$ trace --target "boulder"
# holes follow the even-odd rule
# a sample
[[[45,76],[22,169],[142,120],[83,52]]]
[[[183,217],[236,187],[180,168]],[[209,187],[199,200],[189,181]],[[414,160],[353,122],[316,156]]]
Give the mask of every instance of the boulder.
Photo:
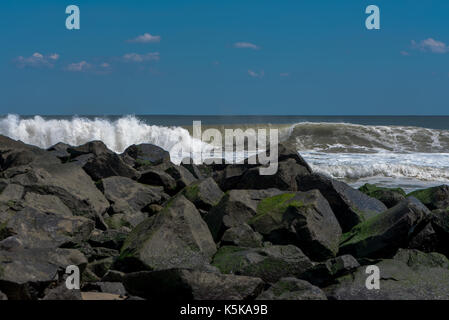
[[[125,296],[127,293],[125,288],[122,283],[118,282],[91,282],[83,286],[83,291],[96,292],[100,292],[114,294]]]
[[[67,149],[72,148],[73,147],[69,145],[61,142],[58,143],[48,148],[47,151],[52,155],[58,158],[63,162],[67,162],[71,156]]]
[[[257,297],[257,300],[327,300],[327,298],[323,291],[319,288],[311,284],[306,281],[297,279],[293,277],[287,277],[281,279]]]
[[[243,223],[242,225],[230,228],[226,230],[221,240],[221,245],[231,245],[242,247],[249,247],[251,248],[262,247],[262,242],[263,238],[262,235],[256,232],[247,224]]]
[[[208,211],[214,206],[218,204],[224,194],[212,178],[206,178],[208,179],[200,180],[196,181],[187,186],[182,190],[182,194],[189,200],[199,209]]]
[[[21,245],[26,248],[54,248],[69,244],[82,242],[88,239],[94,227],[94,222],[86,217],[64,216],[44,213],[32,208],[26,208],[11,216],[1,227],[5,230],[2,232],[3,238],[14,235],[17,240],[20,241]]]
[[[138,181],[143,184],[157,186],[162,186],[165,192],[170,195],[174,195],[177,191],[177,184],[176,180],[167,173],[161,170],[156,169],[152,168],[141,172],[141,175]]]
[[[136,179],[139,177],[138,172],[130,166],[125,163],[120,156],[110,150],[100,141],[93,141],[77,147],[72,147],[67,149],[67,152],[70,153],[71,157],[75,159],[80,156],[93,155],[86,158],[82,167],[91,178],[96,181],[113,176],[121,176]]]
[[[180,195],[173,198],[166,204],[164,209],[152,217],[148,218],[136,227],[131,233],[125,242],[122,249],[119,264],[122,269],[135,271],[146,270],[160,270],[183,267],[184,268],[197,268],[209,263],[216,250],[216,246],[208,229],[194,205],[183,196]]]
[[[24,197],[23,202],[23,206],[33,208],[37,210],[46,214],[53,215],[57,215],[64,216],[68,217],[73,216],[72,212],[57,196],[51,195],[44,195],[32,192],[27,192]]]
[[[71,249],[54,249],[35,248],[18,250],[12,252],[4,251],[0,251],[0,291],[4,292],[10,300],[24,300],[35,299],[43,297],[45,289],[51,285],[57,284],[59,276],[65,273],[66,267],[70,265],[74,265],[79,267],[81,272],[85,268],[87,261],[85,257],[77,250]]]
[[[118,214],[122,214],[121,219],[124,225],[134,227],[145,219],[146,215],[142,213],[146,207],[152,204],[160,204],[165,197],[162,187],[150,186],[135,182],[135,181],[125,177],[114,176],[102,180],[98,185],[111,204],[109,214],[113,215]]]
[[[191,184],[197,180],[185,167],[172,164],[164,171],[167,173],[174,179],[175,179],[177,186],[177,190],[180,190]]]
[[[344,234],[341,242],[340,253],[343,254],[347,253],[357,257],[387,257],[395,252],[398,248],[407,246],[408,241],[428,223],[431,217],[431,213],[423,204],[413,197],[409,197],[394,207],[354,227],[351,231]]]
[[[51,288],[47,289],[45,295],[42,300],[82,300],[81,291],[76,289],[68,289],[64,281],[63,283],[53,288]]]
[[[360,266],[359,262],[355,258],[350,255],[344,255],[334,258],[330,259],[324,262],[317,264],[313,267],[301,275],[300,278],[306,280],[314,285],[321,287],[329,285],[333,282],[335,278],[348,274],[352,272]]]
[[[257,215],[248,222],[255,230],[263,235],[266,240],[276,244],[293,244],[299,247],[308,256],[316,261],[321,261],[335,256],[338,251],[338,247],[342,232],[337,220],[334,215],[328,203],[318,190],[312,190],[308,192],[285,193],[265,199],[260,202],[257,209]]]
[[[20,141],[16,141],[7,137],[0,135],[0,171],[6,170],[10,168],[21,167],[28,165],[55,164],[59,164],[61,161],[57,158],[46,151],[38,148],[34,146],[28,145]]]
[[[229,177],[229,173],[226,173],[224,185],[224,190],[235,189],[261,189],[276,188],[281,190],[298,191],[296,177],[300,177],[305,175],[309,175],[310,171],[305,167],[297,163],[295,159],[287,159],[278,163],[278,167],[276,173],[272,175],[260,175],[259,167],[254,167],[244,171],[238,179],[234,176]]]
[[[138,145],[131,145],[123,152],[122,157],[132,159],[132,166],[138,168],[148,166],[152,166],[160,164],[164,162],[170,162],[170,153],[157,146],[150,144],[140,144]]]
[[[320,174],[313,174],[309,175],[297,176],[298,191],[307,191],[315,189],[319,190],[329,203],[343,231],[346,232],[356,225],[388,209],[380,200],[372,198],[342,182],[332,179]]]
[[[268,189],[266,190],[232,190],[228,191],[217,205],[212,208],[204,218],[207,223],[212,235],[217,242],[220,240],[226,229],[233,227],[238,227],[243,224],[246,223],[257,214],[257,206],[260,201],[265,198],[274,196],[282,193],[282,191],[275,189]]]
[[[355,272],[341,277],[336,280],[336,283],[324,289],[329,299],[336,300],[445,300],[449,299],[449,292],[447,289],[449,286],[449,261],[445,256],[435,253],[423,253],[416,250],[401,250],[391,259],[384,259],[374,264],[379,268],[380,274],[380,289],[372,290],[368,290],[366,286],[367,275],[366,270],[366,266],[357,268]]]
[[[227,246],[221,247],[218,251],[213,260],[212,265],[217,267],[223,274],[235,274],[261,278],[265,281],[271,283],[277,282],[280,278],[292,276],[297,277],[312,267],[313,264],[308,257],[304,255],[300,249],[292,245],[282,246],[273,245],[265,248],[246,248]]]
[[[449,210],[449,185],[443,185],[420,190],[417,190],[407,195],[407,197],[411,196],[416,198],[419,200],[431,210],[441,209],[444,210]]]
[[[3,293],[0,291],[0,301],[4,301],[8,300],[7,296]]]
[[[380,200],[383,203],[389,208],[393,207],[401,201],[405,199],[406,195],[403,189],[399,188],[390,188],[378,187],[372,184],[366,184],[359,188],[359,190],[370,197]]]
[[[22,185],[27,191],[42,194],[52,195],[58,197],[66,207],[70,209],[73,215],[84,216],[94,219],[99,219],[109,206],[108,202],[101,192],[97,188],[89,176],[79,167],[73,164],[63,164],[41,165],[30,169],[23,173],[16,175],[10,179],[12,183]]]
[[[91,235],[88,241],[91,246],[96,247],[101,247],[113,249],[120,250],[122,246],[128,235],[128,233],[121,230],[110,229],[100,232]]]
[[[150,272],[146,271],[126,274],[124,280],[125,287],[131,294],[153,300],[168,299],[172,301],[199,300],[246,300],[254,298],[262,291],[264,285],[262,279],[252,277],[232,275],[226,275],[195,270],[179,269],[166,270]]]

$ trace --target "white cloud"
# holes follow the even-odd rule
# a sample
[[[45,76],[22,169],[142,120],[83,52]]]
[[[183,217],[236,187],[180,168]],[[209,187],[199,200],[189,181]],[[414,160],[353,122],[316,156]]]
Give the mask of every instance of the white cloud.
[[[256,72],[252,70],[248,70],[248,73],[251,77],[256,78],[262,78],[264,76],[264,72],[263,70],[259,72]]]
[[[74,72],[83,72],[91,68],[91,65],[85,61],[80,61],[82,62],[69,64],[66,68],[66,70]]]
[[[440,54],[449,52],[449,46],[444,43],[445,42],[438,41],[432,38],[428,38],[419,42],[412,40],[412,46],[423,51],[429,51],[433,53],[440,53]]]
[[[161,37],[159,36],[152,35],[148,33],[144,33],[144,34],[137,37],[133,39],[128,40],[128,42],[135,43],[151,43],[160,42]]]
[[[143,54],[129,53],[124,55],[123,58],[125,62],[136,62],[138,63],[148,61],[158,61],[160,58],[159,52],[150,52],[152,53]]]
[[[52,62],[57,60],[59,57],[59,55],[55,53],[50,55],[44,55],[38,52],[34,52],[30,57],[26,57],[20,56],[18,57],[14,60],[17,66],[20,68],[30,67],[35,68],[44,67],[51,68],[55,65]]]
[[[234,47],[237,48],[246,48],[255,50],[259,50],[260,48],[260,47],[252,43],[246,42],[236,42],[235,44],[234,42]]]

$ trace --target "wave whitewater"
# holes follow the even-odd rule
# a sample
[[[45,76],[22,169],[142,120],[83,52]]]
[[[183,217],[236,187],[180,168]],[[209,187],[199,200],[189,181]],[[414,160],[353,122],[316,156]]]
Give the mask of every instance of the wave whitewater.
[[[407,179],[449,183],[449,131],[406,126],[370,126],[345,123],[311,122],[302,122],[291,126],[279,125],[280,132],[287,135],[288,142],[296,144],[298,150],[317,172],[321,172],[335,178],[351,181],[377,177],[386,177],[394,180]],[[113,151],[120,153],[132,144],[147,143],[155,144],[169,151],[180,141],[188,152],[200,152],[208,149],[209,145],[191,137],[187,128],[168,126],[151,125],[134,116],[125,116],[115,120],[100,118],[75,117],[63,119],[45,119],[39,116],[25,118],[15,115],[0,116],[0,134],[43,148],[47,148],[59,142],[63,142],[72,145],[79,145],[94,140],[101,140]],[[177,157],[172,154],[172,162],[179,162],[184,155]],[[269,128],[276,128],[276,125],[269,125]],[[243,125],[243,129],[253,126]]]

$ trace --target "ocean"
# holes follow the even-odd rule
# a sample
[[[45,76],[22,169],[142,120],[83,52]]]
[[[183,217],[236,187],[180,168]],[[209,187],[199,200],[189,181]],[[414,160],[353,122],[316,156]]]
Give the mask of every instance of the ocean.
[[[0,134],[46,149],[59,141],[72,145],[79,145],[92,140],[101,140],[112,150],[119,153],[124,151],[129,145],[141,143],[151,143],[168,150],[181,141],[193,148],[195,153],[205,147],[205,143],[192,138],[192,121],[201,121],[204,129],[216,128],[223,132],[225,128],[245,130],[249,128],[274,128],[279,130],[281,140],[295,145],[298,151],[309,163],[314,171],[322,173],[357,187],[367,183],[390,187],[401,187],[408,192],[421,188],[449,183],[449,116],[192,116],[164,115],[142,116],[137,115],[117,116],[28,116],[6,115],[0,117]],[[172,161],[179,162],[181,157],[172,156]]]

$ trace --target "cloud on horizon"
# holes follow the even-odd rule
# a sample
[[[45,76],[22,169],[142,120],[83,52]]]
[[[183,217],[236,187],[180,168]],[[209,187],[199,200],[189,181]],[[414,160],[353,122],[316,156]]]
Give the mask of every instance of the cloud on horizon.
[[[34,52],[30,57],[25,57],[21,56],[17,57],[14,61],[17,66],[17,67],[22,68],[28,67],[37,68],[45,67],[50,68],[54,67],[54,62],[58,60],[60,56],[58,55],[60,54],[55,53],[48,55],[44,55],[38,52]]]
[[[127,41],[127,42],[134,43],[156,43],[160,42],[161,38],[160,36],[152,35],[149,33],[145,33],[142,35],[138,36],[135,38],[128,40]]]
[[[259,50],[260,48],[260,47],[252,43],[248,42],[237,42],[233,44],[234,48],[241,48],[248,49]]]
[[[73,63],[69,64],[66,68],[67,71],[76,72],[84,72],[88,70],[93,66],[85,61],[82,61],[78,63]]]
[[[139,63],[147,61],[157,61],[160,59],[160,55],[159,52],[151,52],[146,54],[128,53],[123,56],[123,60],[126,62],[135,62]]]
[[[256,72],[252,70],[248,70],[248,75],[254,78],[260,78],[264,77],[264,72],[263,70],[259,72]]]
[[[419,42],[414,41],[413,39],[411,42],[413,48],[418,49],[425,52],[440,53],[438,54],[448,53],[449,51],[449,46],[444,43],[445,42],[438,41],[432,38],[428,38]]]

